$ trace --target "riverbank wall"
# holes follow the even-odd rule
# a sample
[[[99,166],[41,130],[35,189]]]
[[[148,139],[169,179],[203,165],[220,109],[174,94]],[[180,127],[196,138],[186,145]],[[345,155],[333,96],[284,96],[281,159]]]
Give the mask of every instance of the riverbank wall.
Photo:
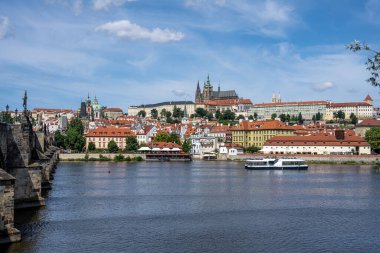
[[[144,160],[146,160],[146,158],[145,154],[131,153],[81,153],[61,153],[59,156],[59,160],[62,161],[82,161],[86,160],[86,154],[87,156],[87,160],[102,160],[102,157],[105,158],[112,160],[116,157],[114,156],[122,155],[126,158],[127,157],[131,158],[132,160],[138,158],[136,157],[140,157]]]

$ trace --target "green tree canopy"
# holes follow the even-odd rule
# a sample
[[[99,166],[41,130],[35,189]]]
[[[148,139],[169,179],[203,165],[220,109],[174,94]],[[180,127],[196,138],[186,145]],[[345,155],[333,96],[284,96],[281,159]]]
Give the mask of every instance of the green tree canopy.
[[[65,142],[65,146],[66,148],[70,148],[72,150],[79,151],[79,152],[83,151],[85,144],[85,139],[75,128],[71,127],[70,126],[66,132]]]
[[[65,136],[61,134],[62,133],[58,130],[54,133],[54,137],[55,141],[57,147],[61,148],[65,148]]]
[[[84,151],[83,150],[85,146],[85,139],[83,135],[84,129],[82,122],[79,118],[75,118],[74,117],[68,126],[66,133],[66,137],[64,139],[64,144],[66,148],[70,148],[71,150],[82,151]]]
[[[365,139],[370,145],[373,151],[377,152],[375,153],[380,153],[380,127],[374,127],[366,131],[365,135]]]
[[[300,125],[303,124],[304,120],[302,116],[301,111],[298,116],[297,120]]]
[[[227,110],[223,112],[223,119],[226,120],[234,120],[235,118],[235,113],[228,109]]]
[[[202,117],[202,119],[205,115],[206,117],[207,111],[203,108],[196,108],[195,113],[197,117]]]
[[[247,153],[256,153],[260,151],[260,148],[255,146],[249,146],[251,147],[244,148],[244,152]]]
[[[157,142],[168,142],[170,141],[170,137],[169,133],[165,132],[160,132],[162,133],[159,133],[155,136],[154,141]]]
[[[162,109],[160,113],[161,118],[162,117],[166,117],[166,109]]]
[[[246,118],[244,116],[240,114],[241,115],[238,115],[236,119],[238,120],[242,119],[243,120]]]
[[[223,115],[220,111],[219,108],[217,111],[216,109],[215,118],[218,120],[222,120],[223,119]]]
[[[356,125],[358,121],[358,119],[354,113],[351,113],[350,116],[351,124],[352,124]]]
[[[89,142],[88,147],[88,151],[94,151],[96,148],[95,144],[93,142]]]
[[[276,117],[277,119],[277,114],[275,113],[274,112],[271,116],[271,118],[273,121]]]
[[[126,139],[126,143],[125,150],[128,151],[134,151],[138,150],[139,147],[136,137],[132,136],[127,136]]]
[[[69,128],[74,128],[76,131],[82,135],[83,135],[84,131],[84,127],[81,120],[78,118],[73,118],[70,123],[68,127]]]
[[[213,114],[210,112],[208,112],[205,117],[209,120],[212,120],[213,118]]]
[[[146,113],[145,110],[141,110],[138,112],[138,116],[144,118],[146,117]]]
[[[192,145],[190,139],[185,139],[182,145],[182,148],[184,152],[189,153],[191,151]]]
[[[158,115],[158,112],[155,108],[151,110],[151,116],[153,119],[157,119]]]
[[[115,141],[114,140],[110,140],[108,144],[108,151],[111,153],[116,153],[119,149]]]

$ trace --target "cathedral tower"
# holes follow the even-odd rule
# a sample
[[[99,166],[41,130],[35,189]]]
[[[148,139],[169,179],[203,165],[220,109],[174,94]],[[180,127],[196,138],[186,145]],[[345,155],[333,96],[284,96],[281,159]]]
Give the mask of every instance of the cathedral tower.
[[[195,103],[198,104],[204,102],[202,101],[202,97],[201,90],[199,85],[199,81],[198,81],[196,90],[195,99]]]

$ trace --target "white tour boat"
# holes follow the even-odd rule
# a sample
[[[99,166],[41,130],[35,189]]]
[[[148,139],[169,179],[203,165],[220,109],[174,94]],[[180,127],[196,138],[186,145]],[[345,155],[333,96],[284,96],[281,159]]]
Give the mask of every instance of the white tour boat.
[[[245,164],[245,168],[247,169],[256,170],[307,170],[309,165],[305,164],[305,160],[293,158],[281,158],[277,159],[273,158],[266,158],[262,159],[248,159]]]

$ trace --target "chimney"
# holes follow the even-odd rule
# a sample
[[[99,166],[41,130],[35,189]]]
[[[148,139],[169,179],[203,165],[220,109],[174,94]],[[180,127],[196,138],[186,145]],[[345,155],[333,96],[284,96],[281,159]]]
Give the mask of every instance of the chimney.
[[[335,136],[337,140],[344,140],[345,138],[345,130],[341,129],[336,129],[335,132]]]

